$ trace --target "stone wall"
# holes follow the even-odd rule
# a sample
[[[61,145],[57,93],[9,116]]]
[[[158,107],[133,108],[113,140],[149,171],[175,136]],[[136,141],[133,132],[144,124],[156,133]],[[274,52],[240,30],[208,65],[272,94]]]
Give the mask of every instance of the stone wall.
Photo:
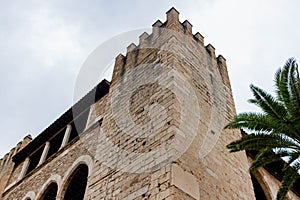
[[[245,153],[241,152],[229,155],[226,145],[242,135],[238,130],[224,130],[223,127],[236,115],[225,58],[221,55],[216,58],[214,46],[210,45],[204,46],[204,38],[200,33],[192,34],[192,26],[188,21],[180,22],[178,12],[173,8],[167,12],[167,22],[156,21],[153,26],[153,33],[142,33],[138,45],[132,44],[128,46],[126,55],[120,55],[116,58],[112,80],[109,93],[91,106],[86,130],[80,137],[61,149],[22,179],[14,183],[13,180],[19,175],[22,164],[12,171],[10,183],[3,195],[4,200],[30,198],[38,200],[50,183],[55,182],[58,186],[57,200],[62,199],[67,186],[69,177],[79,164],[86,164],[89,168],[89,173],[85,199],[188,199],[250,199],[255,199],[250,175],[248,171],[249,164]],[[97,123],[102,119],[101,126]]]
[[[7,186],[9,185],[9,180],[14,169],[14,164],[12,160],[12,157],[20,150],[25,146],[32,140],[31,137],[32,136],[26,136],[23,140],[17,144],[15,148],[14,148],[1,159],[0,160],[0,194],[2,194]],[[0,200],[1,200],[1,196],[3,195],[0,195]]]
[[[111,86],[103,122],[102,129],[104,136],[98,142],[102,155],[95,154],[103,165],[96,166],[101,178],[95,178],[94,189],[100,197],[113,198],[115,193],[120,193],[115,197],[131,199],[137,198],[164,199],[254,199],[254,195],[250,176],[248,172],[248,163],[245,153],[229,154],[225,146],[231,141],[240,137],[240,132],[236,130],[223,130],[224,125],[235,115],[235,110],[225,60],[222,56],[215,57],[215,51],[212,45],[204,46],[201,34],[192,35],[191,24],[187,21],[179,22],[178,12],[172,8],[167,14],[167,21],[163,23],[159,21],[154,23],[152,34],[142,34],[138,45],[132,44],[128,46],[126,56],[119,55],[116,59]],[[149,178],[156,173],[163,173],[161,180]],[[94,108],[96,112],[104,109],[96,104]],[[102,169],[105,165],[115,170],[114,171]],[[127,182],[133,181],[128,188]]]
[[[59,190],[59,194],[65,189],[69,177],[78,164],[82,163],[86,164],[89,168],[89,173],[92,174],[93,172],[93,161],[91,155],[87,149],[86,151],[85,145],[83,145],[81,140],[76,140],[68,145],[58,152],[51,157],[42,164],[28,174],[22,179],[6,189],[4,193],[3,198],[8,200],[13,199],[22,199],[26,197],[34,197],[38,199],[46,189],[48,185],[52,182],[57,182]],[[82,137],[88,140],[88,136],[89,137],[93,135],[93,130]],[[58,199],[60,199],[59,195]]]

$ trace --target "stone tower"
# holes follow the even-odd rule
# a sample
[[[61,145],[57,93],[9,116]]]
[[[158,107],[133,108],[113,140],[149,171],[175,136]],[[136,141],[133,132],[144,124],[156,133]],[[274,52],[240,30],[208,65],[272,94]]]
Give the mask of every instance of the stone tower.
[[[117,158],[110,159],[106,164],[113,162],[112,166],[121,171],[129,172],[129,177],[134,173],[143,173],[136,176],[136,192],[123,196],[132,195],[161,199],[255,199],[251,179],[248,170],[249,164],[245,153],[229,154],[225,146],[231,141],[240,137],[239,131],[223,130],[224,125],[236,114],[227,69],[225,58],[220,55],[216,57],[214,47],[210,44],[204,47],[204,38],[200,33],[192,34],[192,25],[186,20],[182,24],[179,20],[179,12],[173,8],[167,12],[167,20],[163,23],[159,20],[153,24],[152,34],[145,33],[141,35],[138,45],[132,44],[128,47],[126,56],[120,55],[116,58],[112,81],[110,87],[111,99],[110,106],[113,112],[104,117],[103,132],[119,133],[108,136],[114,142],[113,146],[121,146],[114,154],[120,158],[116,164]],[[116,173],[116,177],[111,180],[113,184],[121,174]]]
[[[203,37],[200,33],[192,34],[192,25],[187,21],[179,22],[179,11],[173,8],[167,12],[167,20],[163,23],[159,20],[153,24],[152,34],[144,33],[140,36],[139,45],[132,44],[128,46],[126,55],[118,55],[115,60],[114,70],[111,82],[103,80],[94,88],[28,144],[12,157],[14,163],[4,184],[2,178],[0,186],[5,185],[2,198],[6,200],[15,199],[59,199],[168,199],[256,199],[248,169],[249,162],[245,153],[229,154],[225,146],[242,134],[237,130],[223,130],[224,125],[235,115],[235,110],[225,58],[220,55],[216,57],[214,47],[210,44],[205,46]]]

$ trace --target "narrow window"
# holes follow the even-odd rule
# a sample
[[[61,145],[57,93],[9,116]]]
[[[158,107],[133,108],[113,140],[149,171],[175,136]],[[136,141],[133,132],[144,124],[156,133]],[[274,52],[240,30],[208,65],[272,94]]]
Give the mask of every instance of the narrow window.
[[[65,133],[66,128],[65,128],[59,132],[55,137],[50,140],[50,147],[49,151],[47,155],[47,159],[53,155],[58,151],[60,147],[64,136],[64,131]]]
[[[42,155],[42,154],[44,147],[45,146],[42,146],[28,158],[30,158],[30,163],[26,172],[26,175],[36,168]]]
[[[89,113],[89,110],[91,109],[88,109],[86,110],[79,115],[71,124],[72,128],[70,136],[69,141],[70,142],[74,139],[78,137],[84,130],[86,126]]]
[[[255,196],[257,200],[267,200],[266,196],[260,184],[257,179],[256,179],[254,175],[251,174],[251,177],[254,190]]]
[[[56,183],[51,183],[45,191],[41,198],[41,200],[56,200],[57,193],[58,189],[58,187]]]
[[[83,200],[86,188],[87,182],[88,173],[88,169],[87,165],[83,164],[80,164],[69,178],[68,182],[67,180],[68,185],[63,199],[66,200]]]

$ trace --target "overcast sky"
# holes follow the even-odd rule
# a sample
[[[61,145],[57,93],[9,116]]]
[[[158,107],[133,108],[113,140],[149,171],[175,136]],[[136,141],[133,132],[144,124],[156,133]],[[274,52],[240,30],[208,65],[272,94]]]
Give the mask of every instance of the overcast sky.
[[[30,0],[22,1],[10,1],[0,0],[0,90],[1,94],[0,103],[1,114],[0,119],[1,124],[0,157],[4,155],[28,134],[36,136],[71,106],[73,102],[73,94],[76,77],[82,64],[90,53],[100,44],[114,36],[124,32],[142,28],[149,28],[158,19],[165,22],[165,12],[173,6],[180,12],[180,21],[187,19],[193,24],[193,33],[199,31],[205,38],[205,44],[211,43],[216,49],[216,55],[221,54],[226,58],[235,100],[238,113],[255,109],[247,103],[247,99],[251,98],[249,84],[253,83],[269,91],[273,91],[273,77],[276,70],[283,65],[290,56],[300,60],[300,28],[299,15],[300,1],[294,0],[254,0],[250,1],[236,0],[154,0],[150,1],[134,0],[121,1],[111,0],[89,0],[85,1],[71,0],[34,1]]]

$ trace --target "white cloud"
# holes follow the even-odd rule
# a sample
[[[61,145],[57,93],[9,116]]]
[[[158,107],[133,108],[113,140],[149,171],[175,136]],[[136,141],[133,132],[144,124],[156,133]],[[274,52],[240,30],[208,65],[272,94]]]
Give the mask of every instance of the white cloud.
[[[28,26],[21,35],[23,35],[26,37],[23,41],[23,46],[31,52],[32,58],[30,59],[36,59],[41,65],[41,67],[51,67],[55,66],[59,63],[63,62],[70,67],[76,65],[82,61],[83,56],[86,51],[83,44],[81,44],[82,41],[80,33],[80,28],[78,25],[70,24],[66,23],[63,19],[56,16],[52,13],[50,9],[43,8],[43,9],[35,11],[28,16],[28,22]]]

